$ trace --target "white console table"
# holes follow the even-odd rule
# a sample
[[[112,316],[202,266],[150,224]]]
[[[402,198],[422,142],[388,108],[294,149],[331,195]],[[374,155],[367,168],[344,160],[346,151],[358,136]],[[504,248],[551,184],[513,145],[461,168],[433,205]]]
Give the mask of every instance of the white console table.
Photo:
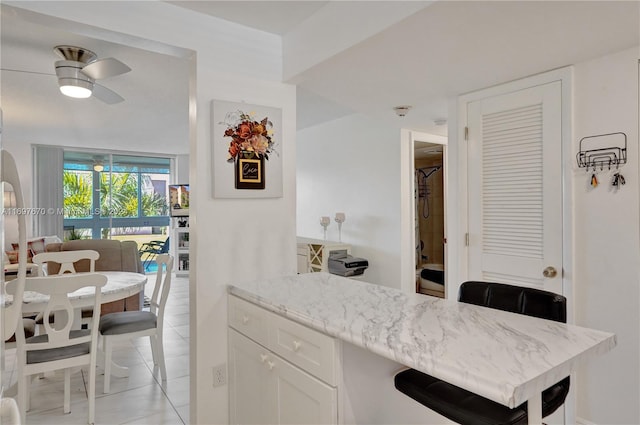
[[[297,237],[297,273],[329,272],[328,267],[328,260],[331,252],[338,250],[346,250],[348,254],[351,254],[351,245],[343,243],[309,238]]]

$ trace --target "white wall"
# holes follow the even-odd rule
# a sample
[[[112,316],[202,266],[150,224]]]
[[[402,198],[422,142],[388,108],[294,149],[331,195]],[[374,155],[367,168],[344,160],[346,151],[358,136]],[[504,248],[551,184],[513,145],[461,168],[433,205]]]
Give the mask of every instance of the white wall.
[[[190,280],[191,340],[191,422],[201,424],[228,424],[228,399],[226,387],[212,388],[212,367],[227,360],[226,285],[237,281],[295,273],[295,87],[279,83],[282,63],[280,38],[276,36],[189,11],[164,2],[133,2],[18,2],[12,4],[39,12],[116,31],[157,42],[193,50],[197,55],[197,85],[192,86],[198,102],[192,105],[192,119],[196,119],[191,141],[190,157],[191,213],[190,221],[192,257]],[[283,159],[284,196],[278,199],[220,200],[211,198],[210,103],[213,98],[279,107],[283,109],[283,127],[281,133],[281,152]]]
[[[185,184],[189,182],[190,162],[189,155],[177,155],[175,159],[175,177],[176,181],[172,183],[179,184]]]
[[[298,195],[297,209],[298,235],[323,239],[323,230],[319,223],[320,216],[329,216],[333,219],[327,233],[327,239],[338,241],[338,228],[333,218],[336,212],[345,212],[346,220],[342,227],[342,242],[352,244],[352,255],[365,258],[369,261],[369,267],[365,272],[364,281],[400,288],[400,129],[378,123],[359,113],[299,131],[297,135],[298,144],[297,167]]]
[[[578,376],[577,389],[577,417],[596,423],[640,424],[640,349],[640,283],[639,279],[640,255],[639,241],[638,124],[638,63],[640,52],[637,47],[623,52],[575,65],[574,82],[574,152],[578,151],[578,142],[582,137],[613,132],[625,132],[628,138],[628,163],[620,169],[627,183],[616,192],[610,185],[611,172],[598,173],[601,185],[592,190],[588,184],[591,174],[577,168],[573,157],[570,164],[574,169],[575,276],[574,281],[576,324],[614,332],[617,336],[618,345],[613,351],[588,363]]]

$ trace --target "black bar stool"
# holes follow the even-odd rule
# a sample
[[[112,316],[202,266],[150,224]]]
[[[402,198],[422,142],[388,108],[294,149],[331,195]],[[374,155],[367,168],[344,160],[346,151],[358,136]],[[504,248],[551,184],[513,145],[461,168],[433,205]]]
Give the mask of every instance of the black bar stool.
[[[395,385],[397,389],[418,402],[453,421],[464,425],[493,424],[508,425],[527,424],[527,402],[513,409],[413,369],[408,369],[395,375]],[[458,301],[560,322],[566,323],[566,298],[560,295],[536,289],[504,284],[474,281],[461,284]],[[564,402],[569,391],[570,377],[566,378],[545,390],[542,394],[542,417],[546,417],[558,409]]]

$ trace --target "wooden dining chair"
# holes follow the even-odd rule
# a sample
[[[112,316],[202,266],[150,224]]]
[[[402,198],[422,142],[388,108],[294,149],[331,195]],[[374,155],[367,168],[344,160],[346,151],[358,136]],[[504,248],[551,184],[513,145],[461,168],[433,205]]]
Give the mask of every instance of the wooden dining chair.
[[[95,272],[95,262],[100,258],[100,254],[96,251],[92,250],[79,250],[75,251],[45,252],[34,255],[32,260],[38,267],[39,275],[58,275],[68,273],[76,273],[76,268],[80,262],[88,262],[89,266],[89,272]],[[81,324],[89,326],[93,316],[93,309],[90,307],[84,307],[81,311],[81,316],[79,320]],[[38,314],[35,319],[39,332],[43,332],[43,314]],[[51,316],[50,321],[54,319]]]
[[[167,379],[163,345],[163,332],[164,312],[171,285],[171,274],[173,266],[173,257],[167,254],[160,254],[155,259],[158,265],[155,284],[152,296],[150,300],[150,311],[131,311],[117,312],[106,314],[100,318],[99,329],[102,349],[104,353],[105,364],[104,377],[104,393],[110,393],[111,363],[113,344],[119,341],[140,337],[149,336],[153,355],[154,365],[159,367],[163,382]]]
[[[78,250],[74,251],[45,252],[37,254],[32,258],[33,263],[39,265],[40,275],[44,275],[45,269],[49,275],[53,274],[76,273],[76,263],[83,261],[89,262],[89,272],[95,272],[95,262],[99,259],[100,255],[97,251],[91,250]]]
[[[98,322],[94,321],[90,329],[84,330],[72,330],[73,317],[76,312],[67,295],[82,288],[92,288],[86,293],[94,298],[93,310],[99,313],[101,302],[101,289],[107,282],[107,276],[95,274],[69,274],[26,278],[25,290],[46,295],[50,298],[43,312],[45,318],[53,314],[58,316],[55,324],[45,320],[43,334],[27,338],[20,326],[16,331],[17,354],[18,398],[22,418],[26,418],[26,412],[29,408],[29,386],[32,375],[64,369],[64,413],[70,413],[70,394],[71,368],[88,366],[89,383],[88,390],[88,423],[93,425],[95,417],[95,382],[98,333]],[[7,283],[7,292],[12,295],[16,290],[16,284],[12,281]],[[58,320],[66,315],[66,321]]]

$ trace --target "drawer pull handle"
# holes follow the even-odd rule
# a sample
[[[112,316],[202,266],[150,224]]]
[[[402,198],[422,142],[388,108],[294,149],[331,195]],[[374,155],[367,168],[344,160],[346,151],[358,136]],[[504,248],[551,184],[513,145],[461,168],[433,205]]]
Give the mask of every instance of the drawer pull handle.
[[[262,363],[266,362],[266,361],[268,358],[269,357],[265,354],[261,354],[260,357]]]
[[[271,361],[270,361],[267,363],[268,365],[269,370],[273,370],[275,366],[275,363]]]
[[[242,323],[246,325],[249,321],[250,319],[249,317],[245,315],[244,317],[243,315],[242,322]]]
[[[294,340],[293,343],[293,349],[296,353],[297,352],[300,350],[302,344],[298,341]]]

